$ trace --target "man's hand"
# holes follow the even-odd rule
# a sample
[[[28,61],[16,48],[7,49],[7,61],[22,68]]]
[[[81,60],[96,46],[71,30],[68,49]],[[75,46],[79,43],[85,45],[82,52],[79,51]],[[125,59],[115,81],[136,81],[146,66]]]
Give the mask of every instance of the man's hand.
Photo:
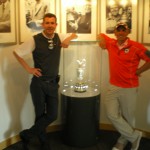
[[[101,49],[106,49],[106,45],[104,37],[100,34],[98,36],[97,34],[97,39],[99,43],[99,47],[103,48]]]
[[[140,77],[141,77],[141,73],[137,68],[136,73],[136,75]]]
[[[31,74],[32,74],[37,77],[38,77],[42,76],[41,69],[37,68],[29,68],[27,71]]]
[[[24,59],[19,56],[14,50],[13,53],[16,58],[19,62],[24,68],[28,73],[32,74],[37,77],[38,77],[42,76],[42,72],[41,74],[42,70],[38,68],[32,68],[26,63]]]
[[[76,39],[78,36],[74,33],[73,33],[61,43],[61,45],[63,48],[67,48],[68,47],[70,42],[72,39]]]
[[[150,69],[150,62],[146,62],[141,66],[139,66],[141,67],[136,70],[136,75],[140,77],[141,77],[141,74],[146,71]]]

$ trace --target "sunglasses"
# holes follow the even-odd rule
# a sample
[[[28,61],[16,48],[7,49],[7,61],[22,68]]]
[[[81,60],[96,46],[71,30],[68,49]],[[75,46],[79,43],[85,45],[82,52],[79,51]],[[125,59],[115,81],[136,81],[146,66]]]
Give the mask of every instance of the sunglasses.
[[[51,50],[55,47],[53,46],[57,44],[54,44],[53,39],[49,39],[48,42],[49,43],[48,48]]]
[[[117,32],[124,31],[124,32],[128,29],[123,26],[118,26],[116,29]]]

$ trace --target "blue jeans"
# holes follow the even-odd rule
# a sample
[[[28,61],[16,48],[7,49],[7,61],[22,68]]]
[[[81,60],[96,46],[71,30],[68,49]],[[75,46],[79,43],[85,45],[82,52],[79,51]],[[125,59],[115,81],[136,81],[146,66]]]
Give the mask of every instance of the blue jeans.
[[[53,83],[43,80],[45,81],[38,79],[40,78],[33,77],[32,80],[30,87],[30,90],[35,111],[35,123],[31,128],[32,131],[37,135],[38,135],[41,140],[45,140],[46,136],[46,130],[47,126],[55,120],[57,119],[58,109],[58,90],[59,86],[58,83]]]

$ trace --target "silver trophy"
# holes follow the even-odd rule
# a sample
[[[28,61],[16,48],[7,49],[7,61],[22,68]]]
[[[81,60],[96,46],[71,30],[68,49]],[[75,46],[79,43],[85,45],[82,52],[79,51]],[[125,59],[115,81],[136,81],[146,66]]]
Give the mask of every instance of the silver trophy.
[[[86,59],[81,59],[83,60],[77,60],[78,65],[77,72],[77,78],[78,82],[76,83],[74,91],[75,90],[77,92],[85,92],[87,88],[87,85],[85,85],[84,80],[84,76],[86,63]]]

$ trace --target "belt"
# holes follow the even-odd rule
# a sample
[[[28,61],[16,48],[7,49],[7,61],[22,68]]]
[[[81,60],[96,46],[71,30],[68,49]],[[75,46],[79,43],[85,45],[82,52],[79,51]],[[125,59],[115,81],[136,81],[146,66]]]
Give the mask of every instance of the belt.
[[[60,75],[56,75],[58,76],[54,77],[42,76],[37,79],[39,79],[44,82],[49,83],[58,83],[60,79]]]

